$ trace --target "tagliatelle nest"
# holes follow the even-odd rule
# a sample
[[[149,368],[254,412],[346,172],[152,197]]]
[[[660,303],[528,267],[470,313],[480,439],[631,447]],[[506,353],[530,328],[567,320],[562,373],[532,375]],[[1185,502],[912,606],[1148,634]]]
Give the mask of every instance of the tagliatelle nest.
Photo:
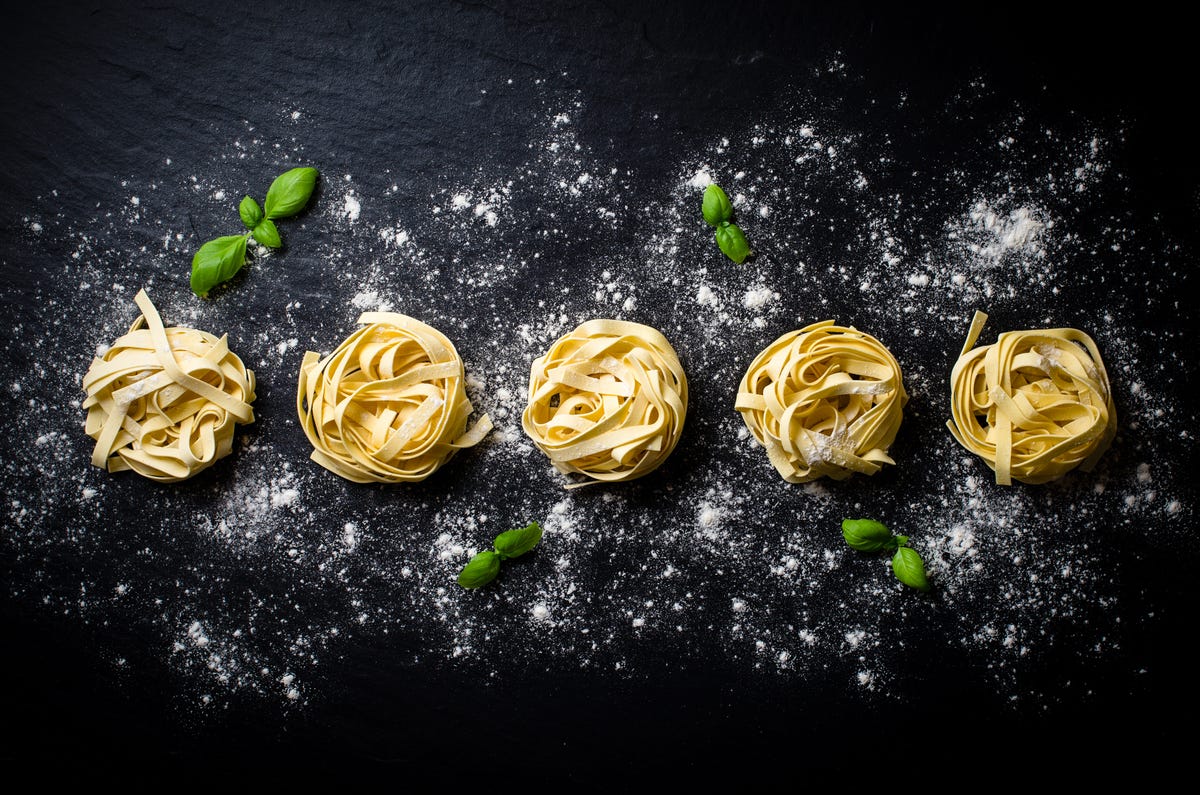
[[[887,453],[901,425],[903,407],[907,400],[898,363],[882,342],[865,333],[825,321],[782,335],[754,359],[739,386],[735,407],[779,474],[788,482],[803,483],[825,476],[841,481],[854,473],[876,474],[884,463],[895,464]]]
[[[191,477],[230,453],[236,424],[253,423],[254,375],[228,347],[227,336],[217,338],[207,332],[181,327],[166,328],[144,289],[134,299],[142,312],[125,335],[115,341],[103,356],[94,359],[83,380],[87,413],[85,431],[96,441],[91,463],[112,472],[131,470],[159,482],[177,482]]]
[[[951,373],[952,418],[947,424],[955,439],[966,449],[980,456],[995,472],[997,484],[1010,485],[1013,479],[1035,485],[1059,478],[1076,467],[1089,472],[1109,446],[1116,433],[1117,418],[1107,375],[1095,342],[1084,332],[1069,328],[1002,332],[994,344],[973,348],[988,316],[976,311],[965,345]]]
[[[643,324],[614,320],[590,320],[556,341],[545,355],[534,360],[531,370],[528,403],[522,418],[524,430],[560,472],[580,474],[594,481],[626,481],[652,473],[670,454],[679,440],[686,416],[688,395],[686,375],[673,348],[660,332]]]
[[[353,482],[415,482],[427,478],[460,449],[476,445],[493,427],[486,414],[467,432],[466,427],[473,408],[465,392],[463,363],[452,343],[437,330],[408,316],[387,312],[364,312],[358,322],[364,325],[324,359],[312,351],[305,354],[300,371],[297,396],[297,409],[301,425],[313,446],[312,461]]]

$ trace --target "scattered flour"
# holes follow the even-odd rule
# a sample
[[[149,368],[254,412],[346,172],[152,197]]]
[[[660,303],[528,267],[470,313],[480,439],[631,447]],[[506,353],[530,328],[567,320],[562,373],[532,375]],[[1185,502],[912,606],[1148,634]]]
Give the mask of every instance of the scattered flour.
[[[361,203],[352,190],[345,195],[343,201],[343,214],[351,224],[358,221],[361,213]]]
[[[245,283],[216,301],[199,303],[167,281],[199,242],[162,196],[186,197],[204,207],[251,162],[271,167],[307,159],[297,144],[309,114],[280,109],[287,128],[204,163],[173,164],[122,187],[92,220],[60,221],[47,201],[18,231],[51,263],[4,345],[12,358],[19,340],[41,339],[30,367],[4,389],[25,407],[23,421],[3,420],[12,453],[0,468],[6,501],[5,580],[10,599],[92,623],[134,628],[151,646],[114,644],[113,666],[134,667],[159,652],[182,673],[188,703],[208,707],[248,693],[300,705],[349,643],[403,643],[416,663],[469,668],[495,680],[555,666],[633,678],[650,676],[675,655],[703,654],[794,682],[829,676],[866,697],[881,697],[910,663],[897,657],[913,621],[932,622],[949,658],[971,665],[1005,698],[1054,701],[1055,690],[1029,685],[1029,675],[1065,661],[1083,668],[1127,648],[1127,628],[1147,618],[1112,578],[1114,546],[1088,537],[1148,533],[1148,515],[1182,535],[1194,510],[1175,451],[1189,447],[1196,417],[1169,392],[1172,359],[1188,349],[1173,331],[1143,328],[1146,305],[1171,314],[1169,279],[1149,285],[1091,261],[1174,260],[1171,242],[1151,238],[1105,202],[1124,201],[1122,176],[1108,158],[1121,145],[1085,129],[1028,132],[1021,116],[972,128],[969,92],[951,122],[969,128],[995,158],[901,194],[874,187],[911,183],[912,164],[865,119],[798,96],[679,155],[668,178],[656,185],[591,149],[576,129],[584,98],[546,85],[547,101],[521,162],[482,161],[476,172],[445,176],[420,197],[363,181],[310,210],[306,249],[328,275],[328,297],[289,292],[288,254],[257,260]],[[420,487],[378,488],[345,483],[313,463],[286,396],[303,350],[329,351],[352,330],[359,312],[375,309],[410,313],[446,332],[465,359],[469,397],[497,426],[488,443],[462,453]],[[230,346],[255,367],[272,409],[239,434],[234,455],[183,488],[170,489],[91,469],[77,401],[68,411],[35,395],[73,395],[92,352],[129,328],[134,291],[147,286],[167,321],[230,333]],[[994,313],[986,335],[1020,322],[1081,326],[1097,337],[1131,430],[1094,472],[1038,489],[1001,487],[944,432],[945,376],[975,307]],[[683,442],[660,471],[631,485],[571,491],[520,431],[529,364],[557,337],[589,318],[614,316],[656,325],[680,350],[694,395]],[[902,362],[911,399],[893,473],[872,482],[782,484],[732,408],[732,392],[751,357],[783,332],[828,318],[882,338]],[[885,559],[848,551],[836,528],[848,513],[878,517],[910,536],[927,563],[937,596],[916,595],[893,580]],[[540,518],[546,535],[537,553],[507,565],[495,587],[467,593],[453,582],[458,570],[499,531]],[[756,257],[739,267],[722,257],[699,213],[699,191],[714,181],[728,189]],[[1067,297],[1102,288],[1114,292],[1111,313],[1079,318]],[[143,522],[113,540],[114,511],[131,502],[147,506]],[[243,302],[256,289],[293,297],[249,318]],[[362,192],[387,225],[359,224]],[[850,74],[843,66],[822,77],[848,97]],[[149,227],[153,244],[129,265],[131,249]]]

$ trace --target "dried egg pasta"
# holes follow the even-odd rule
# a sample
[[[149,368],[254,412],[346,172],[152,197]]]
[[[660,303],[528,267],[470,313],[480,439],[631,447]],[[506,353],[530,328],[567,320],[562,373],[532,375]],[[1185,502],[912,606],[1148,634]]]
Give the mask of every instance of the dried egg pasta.
[[[235,425],[253,422],[254,375],[228,347],[227,336],[217,338],[207,332],[181,327],[166,328],[144,289],[134,298],[141,312],[128,333],[116,340],[102,356],[94,359],[82,383],[87,396],[82,406],[88,410],[85,431],[96,441],[91,463],[112,472],[130,469],[159,482],[175,482],[187,479],[231,452]]]
[[[364,325],[323,360],[317,353],[307,352],[301,364],[297,396],[297,409],[301,424],[313,447],[312,461],[353,482],[416,482],[427,478],[460,449],[478,444],[493,427],[486,414],[469,431],[465,429],[473,409],[464,389],[465,366],[452,343],[437,330],[408,316],[387,312],[362,313],[358,322]]]
[[[884,463],[895,464],[887,453],[901,424],[903,407],[907,400],[898,363],[886,347],[875,338],[852,328],[836,326],[830,319],[781,336],[755,358],[739,385],[735,408],[780,475],[789,482],[803,483],[825,476],[841,481],[854,473],[876,474]]]
[[[947,424],[955,439],[965,448],[981,457],[995,472],[997,484],[1010,485],[1013,479],[1036,485],[1056,479],[1077,467],[1089,472],[1115,437],[1117,417],[1106,372],[1095,342],[1086,334],[1071,328],[1002,332],[994,344],[973,348],[988,316],[976,311],[964,347],[950,375],[952,418]]]
[[[674,449],[682,432],[687,410],[687,377],[672,346],[659,331],[643,324],[598,318],[584,323],[552,344],[547,353],[532,363],[527,407],[522,417],[524,430],[560,472],[581,474],[593,481],[623,481],[640,477],[656,469]]]

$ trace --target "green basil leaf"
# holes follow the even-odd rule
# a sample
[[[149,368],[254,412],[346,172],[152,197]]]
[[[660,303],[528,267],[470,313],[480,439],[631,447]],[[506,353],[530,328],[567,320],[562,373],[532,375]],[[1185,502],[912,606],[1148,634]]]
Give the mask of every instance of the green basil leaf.
[[[864,519],[845,519],[842,523],[842,531],[847,544],[856,550],[866,552],[875,552],[887,548],[893,544],[893,536],[886,526],[876,520]]]
[[[246,257],[247,235],[234,235],[217,238],[202,245],[193,257],[190,284],[193,292],[203,298],[214,287],[230,279],[243,267]]]
[[[930,587],[922,558],[916,551],[908,547],[898,547],[892,560],[892,566],[896,577],[904,584],[922,591],[929,591]]]
[[[499,572],[501,556],[492,550],[486,550],[476,554],[460,572],[457,581],[460,586],[470,589],[482,587],[495,579]]]
[[[893,540],[894,542],[893,548],[905,546],[908,544],[909,538],[908,536],[900,535],[896,535]]]
[[[733,213],[732,205],[726,193],[716,184],[711,184],[706,187],[703,197],[702,208],[703,219],[711,226],[717,227],[722,221],[731,221]]]
[[[306,206],[313,192],[318,175],[317,169],[309,167],[300,167],[289,170],[275,179],[268,191],[265,202],[265,214],[267,218],[273,219],[290,217],[297,214]]]
[[[514,529],[499,534],[494,541],[494,547],[497,553],[504,559],[516,558],[532,550],[541,540],[544,531],[536,521],[523,528]]]
[[[725,255],[736,263],[741,264],[752,252],[742,231],[734,224],[722,221],[715,232],[716,241],[721,250]]]
[[[248,229],[252,230],[264,219],[264,213],[255,199],[247,195],[241,201],[239,208],[239,214],[244,226]]]
[[[265,218],[254,228],[252,233],[255,240],[261,244],[270,248],[280,248],[282,244],[281,239],[275,224],[272,220]]]

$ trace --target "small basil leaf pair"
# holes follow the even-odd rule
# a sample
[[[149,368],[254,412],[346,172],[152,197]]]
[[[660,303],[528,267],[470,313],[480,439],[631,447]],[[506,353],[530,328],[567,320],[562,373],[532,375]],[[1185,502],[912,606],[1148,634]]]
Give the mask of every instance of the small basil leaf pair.
[[[884,525],[876,520],[864,519],[845,519],[842,523],[843,536],[848,545],[855,550],[868,553],[886,551],[893,553],[892,562],[893,571],[898,580],[904,584],[922,591],[929,591],[930,587],[922,558],[916,551],[907,546],[909,538],[903,535],[895,535]]]
[[[479,588],[493,581],[499,574],[501,561],[518,557],[525,554],[535,548],[542,538],[543,530],[537,522],[532,522],[525,527],[506,531],[495,537],[492,549],[479,552],[470,560],[460,573],[457,580],[460,586],[470,589]]]
[[[727,195],[717,184],[710,184],[705,190],[702,202],[702,214],[706,223],[715,228],[715,239],[721,251],[730,259],[740,265],[753,253],[741,229],[733,221],[733,207]]]
[[[279,248],[282,244],[278,230],[273,221],[266,217],[258,202],[250,196],[244,196],[239,207],[239,214],[244,225],[252,234],[255,240],[261,244],[270,248]]]

